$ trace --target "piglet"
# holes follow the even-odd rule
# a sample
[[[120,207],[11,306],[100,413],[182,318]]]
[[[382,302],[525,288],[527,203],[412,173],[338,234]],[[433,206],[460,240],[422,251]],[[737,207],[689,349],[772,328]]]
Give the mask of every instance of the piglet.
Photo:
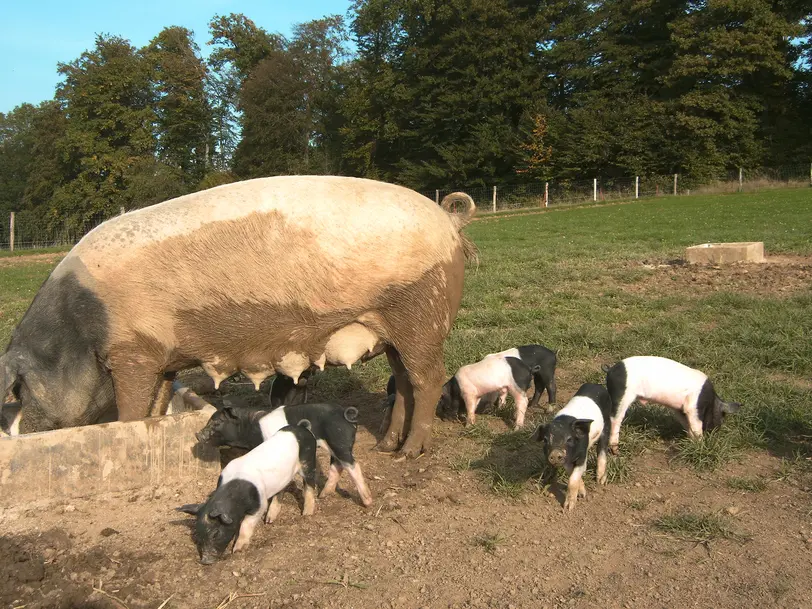
[[[237,536],[231,552],[237,552],[248,546],[255,527],[265,515],[265,523],[272,523],[281,510],[277,495],[298,475],[303,478],[304,494],[303,516],[313,515],[315,508],[316,462],[316,439],[307,427],[308,421],[301,421],[299,425],[288,425],[244,455],[229,462],[221,473],[215,490],[204,504],[189,504],[176,509],[197,516],[194,537],[201,563],[211,564],[221,557],[230,542]]]
[[[485,357],[513,357],[519,359],[529,367],[533,375],[534,385],[534,393],[529,404],[530,408],[537,406],[543,393],[546,389],[548,396],[548,403],[553,404],[556,400],[555,370],[557,362],[557,357],[555,352],[540,344],[529,344],[506,350],[498,353],[489,354]]]
[[[280,373],[276,374],[271,386],[269,397],[271,408],[276,408],[286,405],[295,405],[307,403],[308,395],[308,390],[312,376],[314,376],[316,367],[312,367],[303,371],[300,375],[297,383],[290,377]]]
[[[678,419],[692,438],[700,438],[704,433],[720,426],[726,414],[736,413],[742,405],[735,402],[725,402],[717,395],[711,382],[705,374],[673,360],[655,356],[635,356],[624,359],[611,367],[605,366],[606,383],[612,402],[610,443],[610,451],[616,455],[618,451],[620,426],[629,406],[637,399],[643,405],[652,402],[673,408]]]
[[[530,439],[543,442],[545,458],[554,467],[564,467],[569,475],[566,499],[563,508],[570,511],[575,507],[578,497],[586,497],[586,490],[583,480],[583,475],[586,469],[588,449],[597,442],[597,467],[596,476],[599,484],[603,485],[607,482],[606,466],[607,460],[608,428],[606,424],[611,408],[611,401],[608,391],[602,385],[587,383],[582,385],[573,397],[554,417],[551,422],[538,428]]]
[[[455,419],[465,410],[466,414],[466,426],[474,424],[478,404],[481,397],[492,392],[498,392],[500,404],[504,405],[506,396],[509,392],[514,399],[516,407],[515,414],[515,429],[523,427],[528,402],[526,394],[532,379],[532,373],[529,367],[520,360],[513,357],[486,357],[481,361],[461,367],[454,376],[444,384],[436,413],[443,419]]]
[[[366,506],[372,505],[372,497],[363,475],[360,465],[354,458],[353,449],[356,437],[358,409],[352,407],[344,408],[337,404],[327,403],[311,403],[280,407],[272,410],[243,407],[226,407],[214,413],[205,426],[196,436],[199,442],[216,446],[228,446],[235,448],[252,449],[271,437],[280,429],[303,419],[310,421],[312,434],[316,437],[318,444],[330,451],[331,461],[327,481],[319,496],[324,497],[334,492],[342,471],[346,470],[357,487],[362,503]]]

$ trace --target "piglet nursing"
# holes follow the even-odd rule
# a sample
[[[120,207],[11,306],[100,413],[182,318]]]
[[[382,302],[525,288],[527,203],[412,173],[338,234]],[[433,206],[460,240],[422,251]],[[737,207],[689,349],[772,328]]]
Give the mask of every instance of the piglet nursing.
[[[277,496],[297,475],[302,477],[304,489],[303,516],[313,515],[315,508],[316,467],[316,439],[302,421],[302,425],[288,425],[246,454],[228,463],[220,475],[216,489],[203,504],[186,505],[176,509],[197,516],[194,537],[202,564],[212,564],[221,556],[231,541],[237,536],[232,552],[238,551],[248,546],[255,527],[265,515],[265,523],[271,523],[278,515],[280,507]]]
[[[586,468],[589,447],[596,443],[598,452],[596,477],[601,485],[606,484],[607,478],[606,471],[608,436],[608,427],[606,423],[611,407],[610,395],[602,385],[587,383],[582,385],[571,400],[555,416],[549,424],[539,427],[530,438],[544,443],[545,458],[554,467],[564,467],[569,475],[567,493],[563,509],[572,510],[575,506],[578,497],[585,497],[587,492],[582,478]]]
[[[673,360],[654,356],[635,356],[624,359],[610,368],[605,366],[606,383],[612,402],[610,444],[610,451],[616,455],[618,451],[620,426],[630,405],[637,399],[642,405],[652,402],[673,408],[677,417],[690,436],[696,438],[721,425],[725,415],[737,412],[741,405],[735,402],[726,402],[720,399],[707,375]]]
[[[353,451],[357,428],[357,409],[353,407],[344,408],[337,404],[327,403],[311,403],[280,407],[272,410],[243,407],[226,407],[214,413],[205,426],[196,436],[199,442],[216,446],[229,446],[235,448],[252,449],[274,436],[277,431],[304,419],[310,422],[310,430],[320,445],[330,451],[331,461],[327,480],[320,497],[333,493],[343,470],[347,471],[357,488],[362,502],[366,506],[372,505],[372,497],[363,475],[360,464],[354,458]]]
[[[445,383],[437,409],[438,415],[445,419],[457,418],[462,412],[466,412],[466,426],[474,424],[476,409],[481,397],[493,392],[498,393],[500,404],[504,405],[507,394],[511,394],[515,402],[515,429],[523,427],[528,401],[526,394],[532,379],[531,369],[519,359],[512,357],[486,357],[481,361],[461,367],[454,376]]]

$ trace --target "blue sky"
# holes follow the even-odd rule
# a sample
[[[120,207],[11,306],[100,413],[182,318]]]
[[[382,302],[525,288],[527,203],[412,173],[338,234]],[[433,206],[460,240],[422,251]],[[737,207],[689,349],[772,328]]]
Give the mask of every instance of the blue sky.
[[[17,0],[4,3],[0,31],[0,112],[7,112],[23,102],[35,104],[53,97],[58,80],[57,62],[69,62],[79,57],[82,52],[93,47],[96,34],[113,34],[128,39],[136,47],[144,46],[165,27],[175,25],[191,28],[205,58],[210,49],[206,44],[209,38],[207,24],[214,15],[241,13],[269,32],[276,32],[289,36],[293,25],[332,14],[346,15],[352,0],[277,0],[232,2],[225,0],[183,0],[119,2],[115,0]]]

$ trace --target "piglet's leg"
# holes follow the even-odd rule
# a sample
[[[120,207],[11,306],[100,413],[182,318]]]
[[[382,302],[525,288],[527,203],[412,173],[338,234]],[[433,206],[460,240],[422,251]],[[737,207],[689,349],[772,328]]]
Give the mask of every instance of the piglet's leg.
[[[474,395],[465,395],[466,419],[466,427],[475,424],[476,416],[476,407],[478,403],[478,396]]]
[[[600,485],[606,485],[608,477],[606,472],[607,458],[607,452],[605,448],[599,450],[597,460],[596,477]]]
[[[507,388],[504,388],[500,390],[499,397],[499,405],[500,409],[505,407],[506,401],[506,400],[508,392]]]
[[[322,498],[335,492],[337,483],[341,475],[342,467],[334,457],[331,457],[331,461],[326,482],[319,496]]]
[[[315,510],[316,482],[316,472],[314,467],[304,467],[301,472],[303,480],[304,496],[303,516],[310,516],[314,514]]]
[[[689,435],[695,439],[702,437],[703,433],[703,428],[702,421],[699,419],[696,407],[698,396],[692,395],[686,398],[682,408],[682,413],[687,421],[687,427]]]
[[[586,494],[583,482],[583,474],[586,467],[585,464],[581,466],[571,467],[566,467],[570,473],[568,482],[567,495],[563,506],[565,510],[572,511],[576,505],[578,496],[585,496]]]
[[[256,526],[261,519],[261,511],[258,511],[257,514],[246,516],[242,521],[237,539],[232,549],[232,553],[237,552],[248,546]]]
[[[266,513],[265,520],[265,524],[271,524],[277,517],[281,509],[281,503],[279,502],[278,495],[274,495],[272,499],[269,507]]]
[[[616,411],[610,419],[610,427],[609,449],[612,454],[617,454],[619,449],[619,436],[621,424],[629,407],[637,396],[630,392],[626,392],[621,399],[619,403]]]
[[[511,390],[512,397],[514,398],[516,411],[515,414],[515,429],[519,429],[523,427],[525,418],[526,411],[528,406],[528,399],[525,393],[517,388]]]
[[[371,493],[366,483],[359,463],[356,462],[352,464],[344,464],[344,467],[353,481],[357,489],[362,502],[364,506],[369,507],[373,501]]]

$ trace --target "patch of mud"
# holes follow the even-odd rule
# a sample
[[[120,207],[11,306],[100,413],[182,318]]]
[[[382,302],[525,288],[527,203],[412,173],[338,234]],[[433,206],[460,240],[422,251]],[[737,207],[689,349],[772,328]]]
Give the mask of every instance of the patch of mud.
[[[767,258],[764,263],[736,263],[724,265],[691,265],[682,260],[662,261],[645,261],[641,263],[630,263],[626,268],[633,269],[642,267],[650,272],[639,281],[624,285],[624,289],[634,292],[650,292],[654,291],[670,294],[681,292],[699,293],[703,294],[715,292],[729,291],[775,297],[790,296],[812,288],[812,257],[792,256],[775,256]]]

